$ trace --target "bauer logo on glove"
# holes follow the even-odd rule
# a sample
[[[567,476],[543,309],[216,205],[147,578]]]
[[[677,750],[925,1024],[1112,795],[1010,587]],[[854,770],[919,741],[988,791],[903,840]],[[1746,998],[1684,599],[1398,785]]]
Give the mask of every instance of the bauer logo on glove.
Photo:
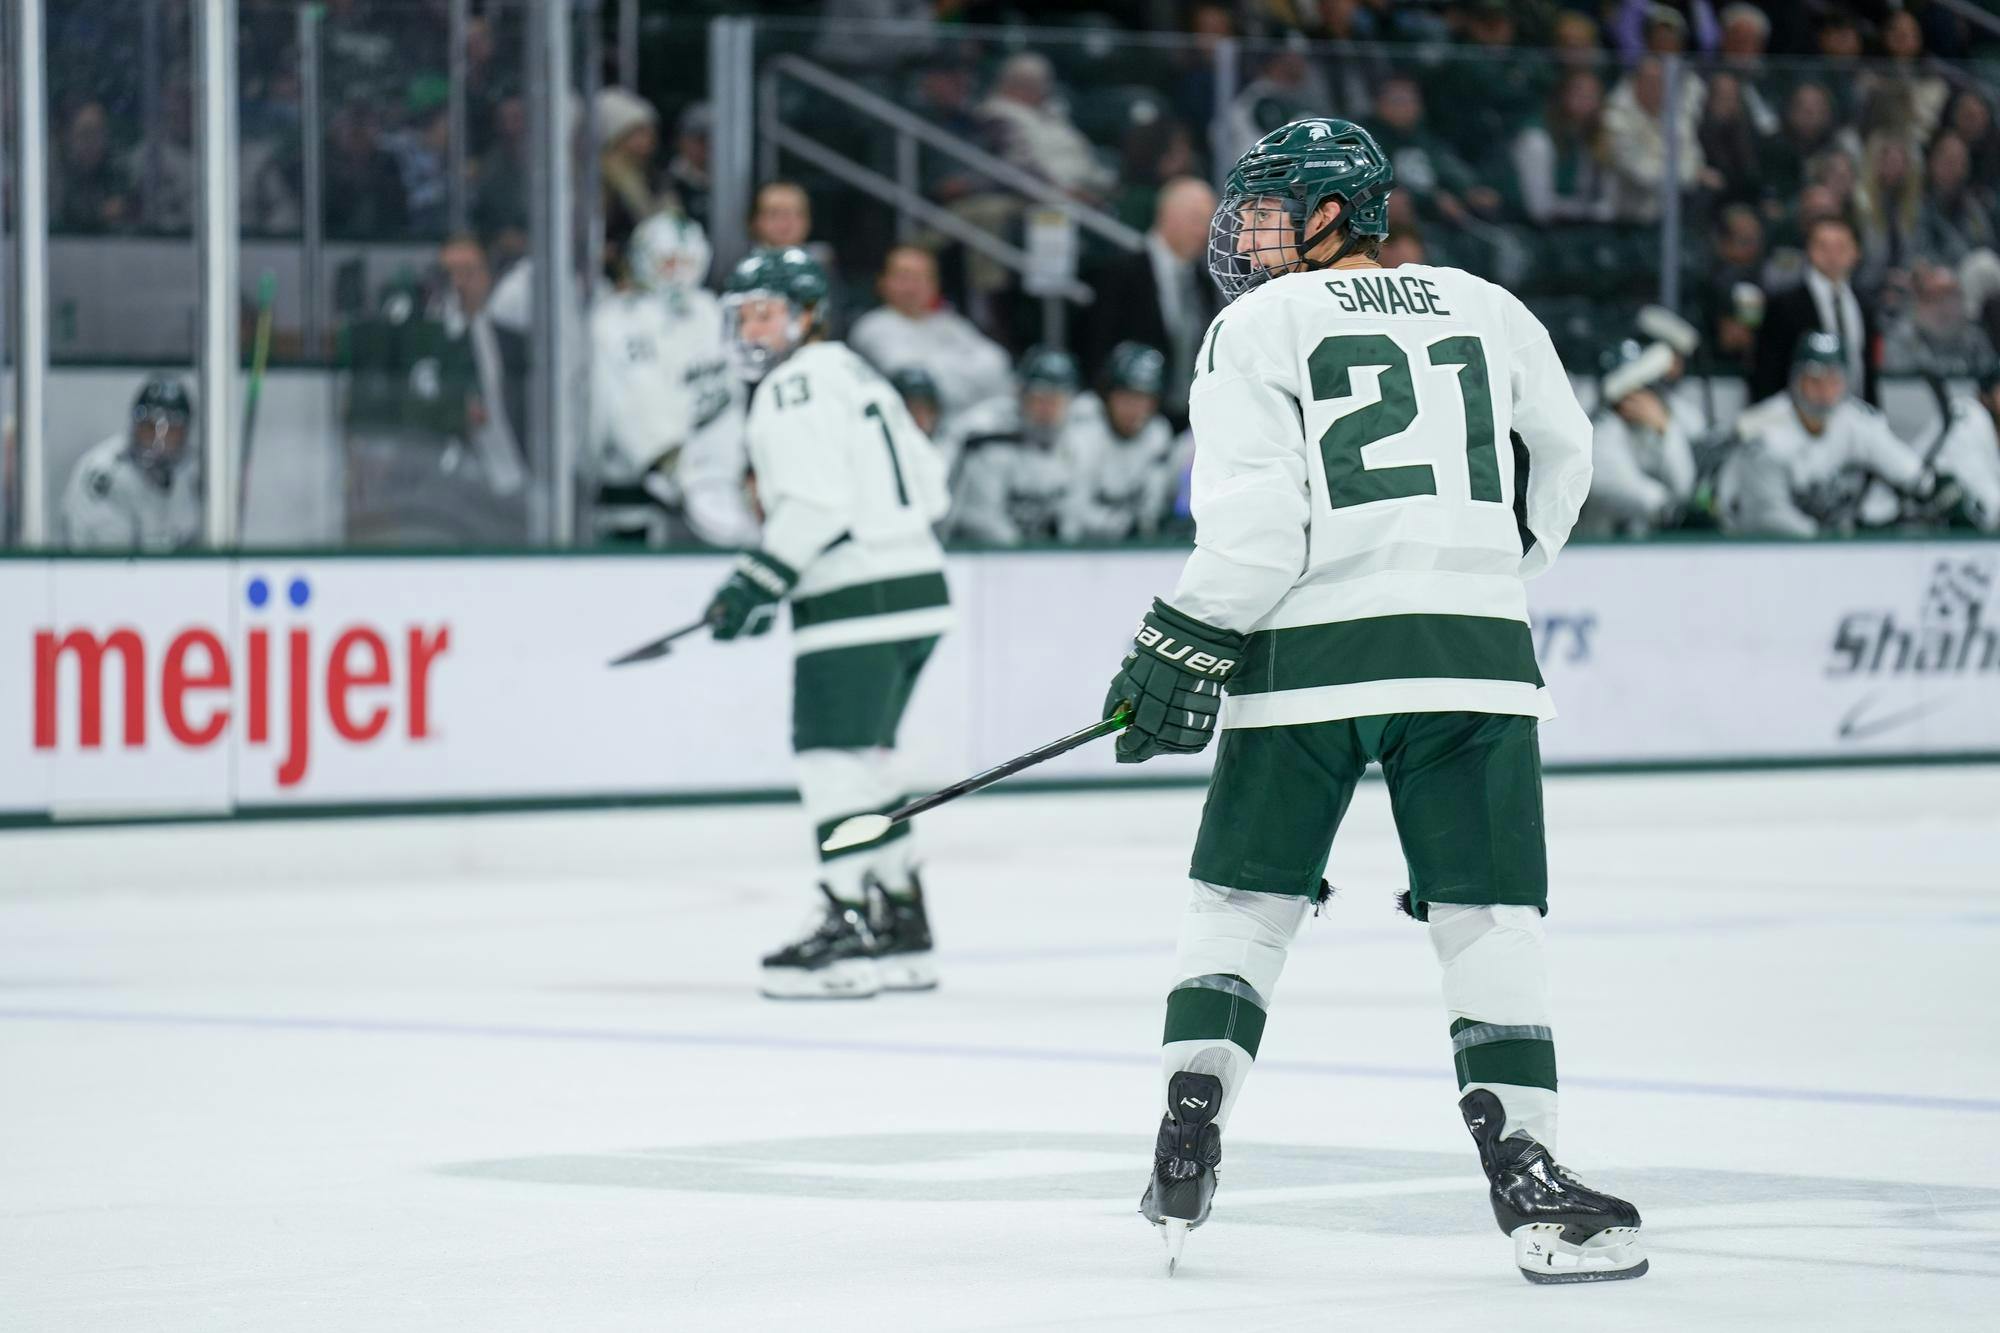
[[[1199,753],[1207,744],[1217,727],[1223,684],[1237,668],[1245,640],[1242,634],[1205,624],[1156,599],[1107,695],[1102,716],[1113,717],[1121,707],[1130,707],[1131,721],[1117,739],[1117,760],[1122,763],[1142,762],[1160,753]]]
[[[1236,661],[1219,659],[1207,652],[1195,651],[1195,644],[1180,641],[1162,632],[1143,619],[1135,639],[1137,646],[1192,673],[1214,676],[1219,679],[1227,679],[1236,667]]]

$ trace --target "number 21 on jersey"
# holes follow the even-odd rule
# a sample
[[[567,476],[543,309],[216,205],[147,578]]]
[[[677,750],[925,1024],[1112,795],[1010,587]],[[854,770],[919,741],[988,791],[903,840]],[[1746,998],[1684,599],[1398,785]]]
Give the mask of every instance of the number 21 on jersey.
[[[1417,422],[1421,411],[1409,355],[1398,341],[1383,333],[1360,333],[1325,336],[1307,359],[1312,398],[1319,403],[1353,396],[1352,372],[1359,368],[1377,368],[1378,400],[1333,420],[1319,439],[1331,508],[1340,509],[1395,499],[1438,494],[1436,468],[1426,461],[1372,466],[1363,455],[1367,446],[1402,433]],[[1476,335],[1462,334],[1437,338],[1423,347],[1428,374],[1453,376],[1462,405],[1470,500],[1506,504],[1499,463],[1499,447],[1492,405],[1488,365],[1483,344]]]

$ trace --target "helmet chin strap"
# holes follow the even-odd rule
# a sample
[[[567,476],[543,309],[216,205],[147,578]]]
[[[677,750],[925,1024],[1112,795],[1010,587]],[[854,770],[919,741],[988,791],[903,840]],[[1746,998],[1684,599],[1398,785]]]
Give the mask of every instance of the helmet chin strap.
[[[1298,244],[1303,271],[1316,271],[1332,267],[1357,250],[1363,238],[1351,230],[1347,238],[1333,254],[1323,261],[1315,261],[1309,257],[1312,251],[1322,244],[1340,228],[1344,219],[1353,213],[1357,200],[1344,200],[1340,214],[1309,238],[1304,236],[1304,220],[1299,223],[1300,238]]]

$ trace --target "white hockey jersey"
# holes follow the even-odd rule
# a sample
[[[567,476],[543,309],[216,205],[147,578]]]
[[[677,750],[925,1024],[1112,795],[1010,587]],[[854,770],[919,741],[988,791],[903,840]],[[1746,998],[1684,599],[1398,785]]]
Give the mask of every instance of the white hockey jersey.
[[[169,552],[194,547],[202,534],[203,491],[200,470],[192,450],[173,473],[168,487],[162,488],[128,456],[126,437],[118,434],[93,446],[78,462],[67,483],[58,512],[59,539],[66,549],[148,552]]]
[[[855,321],[848,337],[852,348],[886,375],[907,367],[919,367],[928,372],[939,390],[941,414],[947,425],[955,416],[990,398],[1013,394],[1013,368],[1006,351],[964,316],[944,308],[922,319],[911,319],[884,305],[868,312]]]
[[[1197,543],[1170,602],[1187,615],[1250,635],[1221,716],[1228,728],[1302,724],[1366,715],[1460,710],[1547,718],[1554,715],[1534,654],[1523,580],[1547,569],[1567,539],[1590,486],[1591,428],[1544,328],[1515,296],[1459,269],[1406,265],[1294,273],[1274,278],[1227,307],[1211,325],[1198,359],[1190,400],[1196,451],[1191,484]]]
[[[1172,428],[1163,416],[1156,415],[1131,439],[1116,434],[1103,402],[1095,393],[1083,393],[1074,400],[1059,437],[1058,450],[1068,464],[1069,486],[1058,519],[1058,535],[1063,542],[1116,541],[1153,535],[1170,508],[1177,482]]]
[[[1578,526],[1581,531],[1600,534],[1642,532],[1657,528],[1663,518],[1690,501],[1695,487],[1697,470],[1690,440],[1680,421],[1671,415],[1665,431],[1656,431],[1631,424],[1607,407],[1594,420],[1591,488]]]
[[[1053,539],[1073,485],[1074,471],[1070,456],[1058,446],[1060,432],[1045,441],[1034,438],[1025,428],[1018,399],[1012,394],[983,402],[951,422],[948,451],[955,460],[950,530],[956,535],[978,542],[1009,546]]]
[[[770,371],[752,393],[748,425],[749,454],[765,519],[762,548],[801,574],[791,596],[794,651],[801,655],[833,648],[927,637],[944,632],[952,620],[941,549],[932,530],[949,508],[944,469],[935,448],[916,425],[893,386],[844,344],[817,341],[801,348]]]
[[[1990,412],[1977,401],[1955,400],[1952,405],[1953,418],[1937,456],[1938,473],[1957,481],[1965,498],[1967,509],[1980,530],[1990,533],[2000,532],[2000,433]]]
[[[1862,517],[1849,497],[1859,494],[1870,476],[1908,493],[1916,490],[1924,469],[1920,457],[1893,432],[1879,411],[1850,397],[1834,406],[1820,435],[1807,431],[1786,391],[1747,408],[1738,419],[1738,439],[1717,476],[1716,503],[1723,528],[1731,533],[1794,536],[1815,536],[1825,522],[1845,509],[1849,517]]]
[[[743,440],[743,404],[726,349],[719,301],[703,290],[672,298],[641,291],[602,291],[591,312],[593,335],[590,474],[599,485],[643,486],[664,504],[678,505],[698,536],[716,546],[742,546],[755,540],[756,524],[744,497],[742,479],[748,462]]]

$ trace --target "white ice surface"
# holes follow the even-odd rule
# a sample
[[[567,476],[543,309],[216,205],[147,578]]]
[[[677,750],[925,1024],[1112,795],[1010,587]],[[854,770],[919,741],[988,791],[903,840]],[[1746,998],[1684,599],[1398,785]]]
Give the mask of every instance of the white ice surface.
[[[1542,1290],[1519,1280],[1459,1122],[1433,962],[1422,931],[1390,912],[1403,873],[1380,785],[1363,787],[1330,869],[1343,894],[1303,934],[1228,1143],[1214,1222],[1191,1237],[1180,1276],[1163,1278],[1161,1243],[1134,1214],[1157,1114],[1155,1046],[1198,793],[982,797],[928,817],[924,829],[945,986],[936,994],[817,1006],[756,999],[752,964],[796,926],[810,893],[809,835],[793,807],[0,834],[0,1329],[319,1330],[1569,1329],[1642,1330],[1992,1328],[2000,1316],[2000,770],[1552,780],[1553,948],[1565,1162],[1643,1209],[1654,1272],[1640,1282]]]

